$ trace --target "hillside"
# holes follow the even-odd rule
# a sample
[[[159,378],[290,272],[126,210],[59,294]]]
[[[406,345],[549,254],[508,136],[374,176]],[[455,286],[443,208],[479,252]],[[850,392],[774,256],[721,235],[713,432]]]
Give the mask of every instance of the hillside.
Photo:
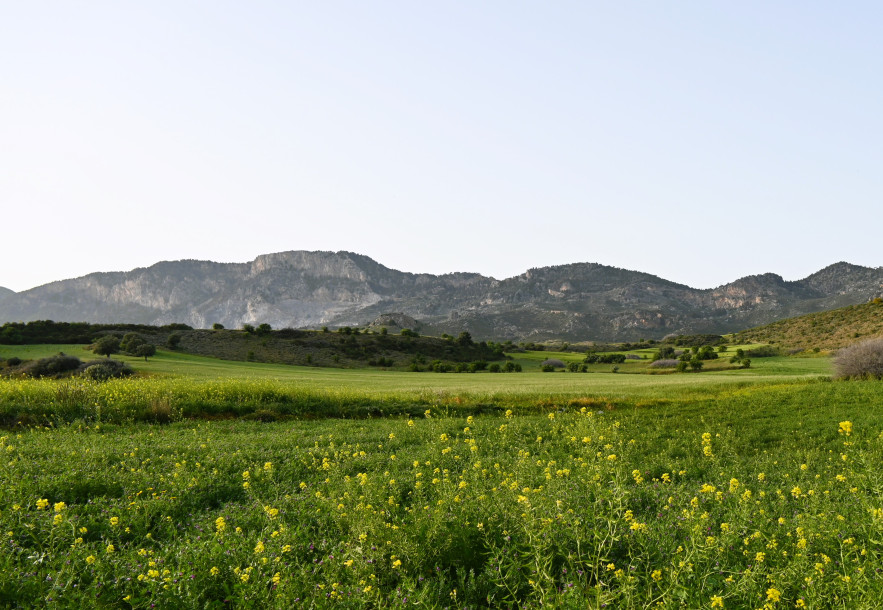
[[[145,342],[162,347],[170,347],[177,352],[237,361],[343,368],[361,368],[367,366],[390,368],[425,370],[435,361],[445,362],[452,370],[460,363],[484,362],[504,359],[502,347],[473,341],[467,333],[457,337],[425,337],[411,331],[389,333],[385,327],[378,327],[369,332],[343,327],[336,332],[287,329],[275,330],[252,329],[248,331],[221,329],[215,330],[195,329],[179,324],[160,327],[143,325],[99,325],[45,321],[25,323],[7,323],[0,327],[0,346],[3,352],[15,355],[15,346],[36,344],[89,345],[98,337],[111,334],[121,340],[128,333],[138,334]]]
[[[741,342],[775,344],[786,349],[810,349],[835,350],[865,338],[883,336],[883,300],[878,298],[871,302],[806,315],[782,320],[766,325],[734,333],[734,340]]]
[[[732,332],[786,318],[863,302],[882,293],[883,270],[838,263],[798,281],[788,281],[773,273],[746,277],[713,289],[699,290],[645,273],[587,262],[533,269],[515,277],[499,280],[475,273],[415,274],[390,269],[364,255],[345,252],[314,252],[292,251],[263,255],[248,263],[220,263],[190,260],[165,262],[127,272],[101,273],[55,282],[0,298],[0,321],[52,320],[163,325],[177,322],[204,329],[218,322],[230,328],[267,323],[276,328],[303,328],[364,326],[381,316],[396,311],[419,322],[427,334],[470,332],[477,339],[541,341],[546,339],[624,341],[684,334]]]

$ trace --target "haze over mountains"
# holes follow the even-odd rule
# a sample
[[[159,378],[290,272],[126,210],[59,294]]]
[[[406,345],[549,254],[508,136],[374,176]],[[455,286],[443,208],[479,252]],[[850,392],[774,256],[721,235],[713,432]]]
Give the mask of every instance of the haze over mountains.
[[[621,341],[660,337],[672,333],[721,333],[744,329],[792,316],[864,302],[883,293],[883,268],[868,268],[840,262],[792,283],[773,273],[745,277],[714,289],[695,289],[644,273],[589,262],[533,269],[513,278],[498,280],[475,273],[413,274],[390,269],[366,256],[352,253],[291,251],[259,256],[250,263],[220,263],[190,260],[164,262],[127,272],[95,273],[79,278],[58,281],[18,293],[0,287],[0,322],[40,320],[160,324],[179,322],[206,328],[217,322],[234,329],[245,323],[268,323],[275,327],[364,326],[386,313],[400,312],[417,320],[423,332],[455,334],[465,329],[481,339],[543,340],[549,339]]]

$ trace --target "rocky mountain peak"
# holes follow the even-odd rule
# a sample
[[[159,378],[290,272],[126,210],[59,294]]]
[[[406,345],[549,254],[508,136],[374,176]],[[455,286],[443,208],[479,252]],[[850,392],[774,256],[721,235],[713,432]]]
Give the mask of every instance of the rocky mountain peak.
[[[348,252],[290,251],[261,255],[248,264],[189,260],[164,262],[126,272],[99,273],[57,282],[18,293],[0,290],[0,322],[40,320],[165,324],[179,322],[206,328],[217,322],[233,329],[248,324],[270,323],[274,328],[297,327],[385,325],[423,328],[426,334],[470,332],[476,339],[539,340],[553,338],[572,340],[636,340],[640,338],[658,338],[671,333],[725,333],[796,315],[862,302],[883,293],[883,270],[837,263],[802,280],[790,282],[773,273],[748,276],[712,290],[698,290],[645,273],[590,262],[535,268],[501,281],[475,273],[417,274],[393,270],[364,255]]]

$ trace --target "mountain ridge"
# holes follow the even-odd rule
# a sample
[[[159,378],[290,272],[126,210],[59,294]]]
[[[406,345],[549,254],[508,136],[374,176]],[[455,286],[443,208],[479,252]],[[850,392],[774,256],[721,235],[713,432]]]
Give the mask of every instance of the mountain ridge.
[[[500,280],[469,271],[438,275],[397,271],[361,254],[343,251],[286,251],[260,255],[247,263],[222,263],[200,260],[163,261],[128,271],[100,272],[50,283],[17,293],[0,291],[0,322],[39,320],[166,324],[180,321],[202,329],[218,322],[234,329],[245,323],[270,323],[273,327],[364,326],[383,314],[401,312],[419,321],[428,332],[470,332],[477,338],[509,339],[628,340],[659,338],[670,333],[731,332],[793,316],[864,302],[883,293],[883,268],[863,267],[844,262],[834,263],[802,279],[789,282],[773,272],[747,276],[711,289],[696,289],[648,273],[587,262],[532,268],[521,274]]]

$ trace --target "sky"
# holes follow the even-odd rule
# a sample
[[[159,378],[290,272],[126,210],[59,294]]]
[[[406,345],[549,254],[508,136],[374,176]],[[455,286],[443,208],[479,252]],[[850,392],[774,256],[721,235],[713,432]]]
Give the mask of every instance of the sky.
[[[469,2],[282,2],[170,1],[0,2],[0,286],[17,291],[98,271],[124,271],[166,260],[195,259],[245,263],[264,253],[292,250],[353,251],[398,270],[424,273],[476,272],[502,279],[542,266],[588,261],[643,271],[698,288],[716,287],[747,275],[772,272],[794,281],[839,260],[878,268],[883,193],[883,4],[876,2]]]

